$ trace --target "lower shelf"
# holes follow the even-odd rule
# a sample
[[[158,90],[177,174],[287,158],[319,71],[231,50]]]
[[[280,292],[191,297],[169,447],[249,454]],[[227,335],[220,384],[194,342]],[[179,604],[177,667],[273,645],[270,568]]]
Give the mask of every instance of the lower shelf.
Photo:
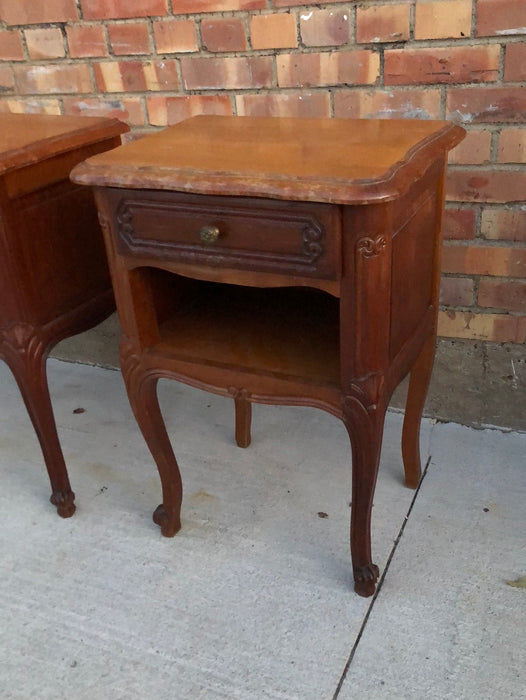
[[[340,382],[339,363],[339,300],[319,290],[300,288],[263,289],[211,283],[202,283],[197,287],[192,299],[174,311],[160,327],[161,341],[149,351],[157,356],[258,374],[264,374],[292,381],[338,388]]]

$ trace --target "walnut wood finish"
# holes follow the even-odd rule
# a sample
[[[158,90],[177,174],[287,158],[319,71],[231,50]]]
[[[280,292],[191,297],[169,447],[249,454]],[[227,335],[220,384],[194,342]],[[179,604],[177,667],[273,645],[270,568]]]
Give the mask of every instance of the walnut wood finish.
[[[92,191],[69,182],[69,173],[72,167],[87,157],[120,144],[120,134],[128,129],[125,125],[113,119],[1,114],[0,122],[0,356],[10,367],[16,379],[40,443],[51,484],[51,500],[61,517],[70,517],[75,511],[74,499],[55,424],[46,375],[46,359],[51,348],[60,340],[91,327],[105,318],[115,307]]]
[[[318,406],[341,419],[349,432],[353,457],[352,483],[351,550],[356,592],[367,597],[374,592],[379,570],[372,560],[370,540],[371,511],[380,454],[385,413],[392,391],[409,371],[411,375],[402,443],[407,486],[415,487],[420,477],[419,426],[433,361],[436,326],[440,254],[440,227],[446,154],[463,137],[463,130],[447,122],[279,119],[198,117],[80,164],[73,173],[74,182],[95,185],[122,328],[121,362],[131,406],[159,469],[164,500],[153,516],[168,537],[179,531],[182,487],[179,471],[157,400],[156,387],[159,377],[167,377],[234,398],[237,442],[241,447],[250,444],[250,402]]]

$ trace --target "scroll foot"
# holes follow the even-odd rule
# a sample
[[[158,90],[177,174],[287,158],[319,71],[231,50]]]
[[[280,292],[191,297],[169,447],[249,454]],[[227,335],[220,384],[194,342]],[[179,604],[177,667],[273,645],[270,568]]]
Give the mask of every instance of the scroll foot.
[[[354,589],[357,594],[363,597],[369,597],[373,595],[375,591],[377,582],[379,575],[379,570],[375,563],[363,566],[354,568],[354,578],[355,584]]]
[[[66,491],[54,491],[49,499],[51,503],[56,506],[58,515],[63,518],[69,518],[75,513],[76,507],[74,502],[75,494],[70,490]]]
[[[166,537],[173,537],[181,528],[180,514],[174,511],[176,509],[166,509],[163,504],[160,504],[153,513],[153,519],[154,523],[160,526],[162,535]]]

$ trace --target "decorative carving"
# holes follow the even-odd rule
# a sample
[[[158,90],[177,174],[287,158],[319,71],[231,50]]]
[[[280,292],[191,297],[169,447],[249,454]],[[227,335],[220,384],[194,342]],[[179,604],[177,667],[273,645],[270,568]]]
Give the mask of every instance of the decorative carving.
[[[380,234],[374,238],[368,237],[362,237],[357,242],[357,250],[363,257],[368,258],[374,257],[382,253],[387,245],[387,240],[385,234]]]
[[[133,225],[133,214],[127,202],[123,201],[118,209],[117,214],[118,231],[121,237],[127,240],[131,239],[135,237],[135,233]]]
[[[104,233],[105,234],[109,234],[110,232],[110,226],[109,219],[100,211],[98,211],[98,218],[100,226]]]
[[[357,594],[364,597],[368,597],[374,594],[376,582],[379,576],[379,567],[372,563],[363,566],[353,567],[353,572],[355,585],[354,588]]]
[[[304,227],[302,234],[303,245],[302,246],[302,250],[312,265],[324,252],[323,240],[324,238],[324,230],[313,222]]]
[[[0,354],[9,359],[9,364],[21,363],[29,366],[35,363],[39,367],[45,353],[46,343],[44,338],[32,324],[22,323],[16,323],[3,329],[0,334]]]
[[[348,392],[349,395],[344,397],[342,401],[354,400],[358,401],[364,408],[369,413],[376,410],[385,384],[385,378],[383,374],[379,372],[372,372],[362,377],[354,378],[349,387]]]

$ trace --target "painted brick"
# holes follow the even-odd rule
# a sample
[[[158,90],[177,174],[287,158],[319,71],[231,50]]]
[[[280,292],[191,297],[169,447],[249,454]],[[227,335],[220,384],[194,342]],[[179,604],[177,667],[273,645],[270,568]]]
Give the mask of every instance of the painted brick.
[[[396,89],[387,91],[358,89],[359,90],[335,90],[334,95],[334,116],[340,118],[408,118],[437,119],[441,118],[441,95],[439,89],[417,89]]]
[[[255,10],[264,9],[268,6],[266,0],[173,0],[172,5],[172,15],[185,14],[192,14],[233,11],[246,10]]]
[[[176,62],[172,60],[162,61],[126,61],[97,63],[93,66],[98,89],[103,92],[135,92],[167,90],[177,89],[179,85]]]
[[[250,56],[250,57],[210,58],[191,58],[185,57],[181,59],[182,76],[185,89],[234,89],[272,87],[273,77],[272,60],[271,56],[259,57]]]
[[[251,42],[254,49],[287,48],[293,48],[298,45],[296,23],[295,16],[287,13],[278,13],[280,14],[258,15],[252,17],[250,23]]]
[[[526,163],[526,128],[521,129],[517,128],[503,129],[499,137],[498,154],[498,162],[505,163]]]
[[[69,49],[69,53],[72,58],[95,57],[103,57],[108,56],[108,50],[103,27],[100,25],[75,25],[66,27],[66,33]]]
[[[482,213],[481,226],[481,235],[487,239],[495,240],[526,241],[526,208],[514,210],[494,209],[489,209],[485,208]]]
[[[20,32],[15,30],[0,30],[0,60],[13,61],[24,60],[24,50],[21,38]]]
[[[86,64],[80,63],[76,64],[53,64],[28,66],[30,65],[16,65],[14,68],[16,83],[21,94],[30,94],[83,93],[92,92],[93,86],[90,70]]]
[[[10,92],[13,90],[15,83],[12,69],[8,66],[4,66],[0,65],[0,94],[4,92]]]
[[[409,39],[410,23],[410,4],[391,4],[377,5],[370,7],[358,7],[356,17],[356,43],[372,43],[404,41]]]
[[[495,246],[473,245],[452,243],[444,246],[442,253],[442,271],[448,273],[455,273],[467,275],[483,275],[501,277],[510,277],[515,278],[526,277],[526,249]]]
[[[62,114],[60,101],[57,99],[41,99],[19,98],[8,98],[10,99],[0,101],[0,112],[22,113],[33,114],[45,114],[58,115]]]
[[[476,36],[505,36],[521,34],[526,34],[526,3],[522,0],[477,0],[477,15]]]
[[[302,91],[301,93],[272,93],[244,95],[236,95],[237,114],[241,116],[268,116],[325,118],[330,116],[330,96],[328,92],[318,91],[310,93]]]
[[[520,123],[526,123],[526,90],[518,90],[514,88],[506,88],[490,86],[473,88],[452,88],[447,90],[446,107],[448,118],[468,123],[499,123],[503,122]]]
[[[197,34],[195,23],[191,20],[172,20],[170,21],[154,22],[153,26],[154,36],[157,52],[162,54],[171,53],[181,53],[194,52],[199,50]]]
[[[115,19],[127,19],[154,16],[164,16],[168,14],[168,7],[167,0],[80,0],[84,20]]]
[[[60,22],[76,21],[79,17],[77,7],[76,0],[47,0],[40,2],[33,0],[0,0],[0,21],[4,22],[8,25],[21,25]]]
[[[470,37],[471,31],[472,0],[417,0],[415,8],[415,19],[414,38],[418,40]]]
[[[450,201],[507,203],[524,201],[526,189],[526,171],[481,170],[473,171],[454,170],[449,172],[446,182],[446,197]]]
[[[447,208],[444,212],[442,227],[442,234],[444,239],[448,239],[467,240],[474,239],[476,232],[476,212],[472,209],[459,209]]]
[[[467,278],[444,277],[441,279],[440,296],[440,303],[447,306],[470,306],[473,304],[474,292],[474,283],[473,279]]]
[[[112,51],[116,55],[130,55],[149,54],[151,51],[148,23],[144,22],[132,22],[134,23],[113,24],[109,24],[107,30]]]
[[[233,115],[231,98],[227,95],[182,95],[169,97],[159,96],[147,97],[147,107],[149,119],[149,123],[155,126],[164,126],[171,125],[196,115],[202,114]]]
[[[497,80],[500,55],[500,45],[456,47],[445,48],[399,49],[385,51],[385,85],[399,85],[417,83],[462,83],[485,82]]]
[[[504,76],[504,81],[526,81],[526,45],[525,41],[520,43],[508,43],[506,47],[505,59]]]
[[[285,54],[277,57],[277,64],[278,82],[281,87],[304,87],[347,84],[373,84],[379,79],[379,54],[366,50],[356,50],[354,51],[299,54]]]
[[[470,312],[440,311],[438,321],[438,336],[445,337],[501,342],[524,343],[526,336],[526,318],[506,315],[492,314],[474,314]]]
[[[65,56],[65,50],[62,32],[59,28],[41,28],[37,29],[25,29],[25,35],[29,58],[35,60],[60,58]]]
[[[324,46],[339,46],[348,43],[350,38],[351,18],[350,13],[345,9],[321,10],[304,11],[300,13],[300,26],[301,38],[304,45],[309,47]]]
[[[240,18],[222,18],[221,19],[203,20],[201,23],[201,35],[203,44],[205,48],[212,52],[235,51],[243,51],[247,49],[247,42],[244,23]]]
[[[521,312],[526,312],[526,281],[516,280],[507,280],[481,279],[479,284],[478,299],[478,305],[482,307],[488,307],[510,311]]]
[[[480,164],[489,163],[491,156],[491,132],[487,130],[467,131],[465,139],[449,153],[449,162],[453,164]]]
[[[135,97],[122,99],[110,100],[99,97],[95,98],[89,98],[63,97],[64,114],[70,115],[93,116],[97,116],[117,118],[133,126],[144,126],[144,113],[143,109],[142,98]]]

